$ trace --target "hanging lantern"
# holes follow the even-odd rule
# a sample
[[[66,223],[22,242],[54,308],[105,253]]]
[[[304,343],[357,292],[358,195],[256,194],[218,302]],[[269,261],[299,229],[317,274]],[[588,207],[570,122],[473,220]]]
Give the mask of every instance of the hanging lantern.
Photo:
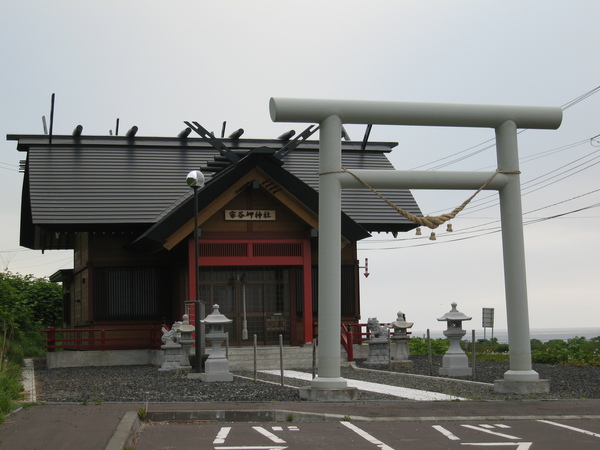
[[[445,231],[449,232],[453,232],[452,225],[453,224],[448,223],[447,226],[447,230]]]
[[[435,232],[432,232],[429,238],[429,240],[433,240],[432,241],[436,240],[436,237]]]
[[[421,229],[419,226],[416,230],[416,235],[418,236],[422,235]]]

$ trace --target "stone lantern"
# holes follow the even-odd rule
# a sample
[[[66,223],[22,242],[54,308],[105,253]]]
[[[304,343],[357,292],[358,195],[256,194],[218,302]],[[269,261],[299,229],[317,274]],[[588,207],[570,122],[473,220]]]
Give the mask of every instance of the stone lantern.
[[[206,335],[206,340],[211,343],[211,352],[205,363],[205,371],[200,375],[201,380],[206,382],[229,381],[233,381],[233,374],[229,372],[229,363],[222,348],[223,343],[226,341],[227,335],[225,331],[225,325],[231,324],[232,320],[220,313],[218,304],[214,304],[212,313],[201,322],[207,325],[209,329]]]
[[[392,369],[409,368],[413,366],[413,362],[409,360],[409,349],[408,342],[409,338],[408,334],[411,334],[407,330],[413,326],[414,322],[407,322],[406,319],[405,314],[400,311],[397,314],[397,319],[388,326],[394,329],[394,335],[390,338],[395,344],[395,351],[391,350],[391,360],[390,364]]]
[[[462,327],[462,321],[473,319],[467,316],[456,309],[457,303],[453,302],[451,311],[436,320],[447,322],[447,329],[443,332],[445,336],[449,338],[450,342],[449,348],[442,360],[442,366],[439,370],[439,375],[444,376],[472,376],[472,370],[468,365],[468,357],[462,349],[460,345],[461,338],[467,333]]]
[[[189,323],[189,316],[186,314],[184,314],[182,323],[179,327],[179,332],[181,336],[179,339],[179,343],[180,343],[182,347],[181,370],[190,372],[191,366],[189,361],[189,357],[191,346],[194,341],[191,334],[195,331],[195,327]]]

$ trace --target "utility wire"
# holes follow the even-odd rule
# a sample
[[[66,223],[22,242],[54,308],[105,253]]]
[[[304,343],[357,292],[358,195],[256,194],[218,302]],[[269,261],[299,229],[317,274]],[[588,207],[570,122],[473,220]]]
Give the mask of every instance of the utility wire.
[[[495,146],[495,137],[466,149],[422,165],[414,167],[411,171],[425,167],[429,167],[429,170],[434,170],[442,168],[476,155]],[[576,105],[600,91],[600,86],[598,86],[562,105],[561,108],[564,111]],[[434,164],[438,162],[443,161],[477,148],[491,142],[491,144],[473,152],[438,165],[432,166]],[[526,129],[520,129],[518,135],[528,130]]]
[[[525,216],[546,209],[550,208],[576,200],[595,193],[600,192],[600,188],[560,201],[522,213]],[[467,227],[463,227],[458,231],[453,231],[454,235],[470,234],[487,230],[484,228],[483,230],[480,228],[495,224],[500,222],[500,219],[496,219],[485,223]],[[397,242],[419,240],[427,238],[425,236],[419,238],[411,237],[396,239],[390,239],[364,242],[364,244],[371,244],[376,245],[385,242]],[[530,223],[536,220],[546,220],[546,218],[536,218],[534,219],[530,219]],[[593,207],[593,206],[582,208],[585,209]],[[560,217],[563,214],[560,214],[555,217]],[[496,229],[497,227],[492,228]],[[556,216],[549,216],[552,217]]]
[[[566,216],[572,214],[598,207],[600,206],[600,202],[592,205],[556,215],[531,220],[523,223],[524,226],[526,226]],[[456,242],[480,237],[501,232],[501,227],[495,227],[484,232],[471,236],[467,236],[450,239],[443,239],[434,243],[436,244]],[[358,250],[362,251],[385,250],[407,249],[408,248],[430,245],[435,245],[429,242],[427,243],[417,243],[410,245],[397,246],[391,247],[369,248],[362,248]]]
[[[587,163],[600,158],[596,150],[555,169],[530,180],[526,181],[522,183],[523,195],[536,191],[540,189],[531,190],[532,187],[544,182],[543,180],[531,185],[535,180],[539,180],[571,165],[586,158],[593,157]],[[471,208],[463,213],[463,216],[484,210],[490,207],[496,206],[498,203],[496,193],[482,196],[471,203]],[[547,152],[541,152],[530,156],[530,159],[521,162],[525,164],[544,156],[544,154],[549,155],[590,142],[588,138],[581,141],[556,148]],[[596,165],[598,163],[594,163],[584,168],[579,171],[541,187],[548,186]],[[549,181],[563,174],[576,169],[572,168],[565,171],[545,180]],[[429,214],[438,213],[446,209],[430,212]],[[585,163],[581,164],[579,167]]]

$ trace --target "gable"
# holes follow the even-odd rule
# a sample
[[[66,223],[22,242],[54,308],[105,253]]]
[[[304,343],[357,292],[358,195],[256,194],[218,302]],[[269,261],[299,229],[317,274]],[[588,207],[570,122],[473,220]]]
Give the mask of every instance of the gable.
[[[225,216],[227,210],[269,210],[273,208],[276,213],[276,221],[251,222],[253,232],[268,232],[289,231],[293,229],[308,228],[318,228],[318,218],[316,213],[310,209],[259,168],[255,168],[236,181],[220,195],[198,213],[198,224],[203,230],[217,232],[223,231],[238,232],[246,232],[250,222],[227,220]],[[193,232],[194,221],[193,216],[166,239],[163,246],[170,250]]]

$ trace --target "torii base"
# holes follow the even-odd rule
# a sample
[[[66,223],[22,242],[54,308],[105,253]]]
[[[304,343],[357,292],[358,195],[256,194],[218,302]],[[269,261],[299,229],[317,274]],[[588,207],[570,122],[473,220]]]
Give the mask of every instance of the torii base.
[[[534,381],[520,381],[494,380],[494,391],[499,393],[510,394],[524,394],[547,393],[550,391],[550,384],[548,379],[541,379]]]
[[[321,389],[317,388],[308,387],[299,389],[300,398],[304,400],[323,402],[353,401],[357,398],[358,390],[357,388],[334,388],[330,389],[324,388]]]

